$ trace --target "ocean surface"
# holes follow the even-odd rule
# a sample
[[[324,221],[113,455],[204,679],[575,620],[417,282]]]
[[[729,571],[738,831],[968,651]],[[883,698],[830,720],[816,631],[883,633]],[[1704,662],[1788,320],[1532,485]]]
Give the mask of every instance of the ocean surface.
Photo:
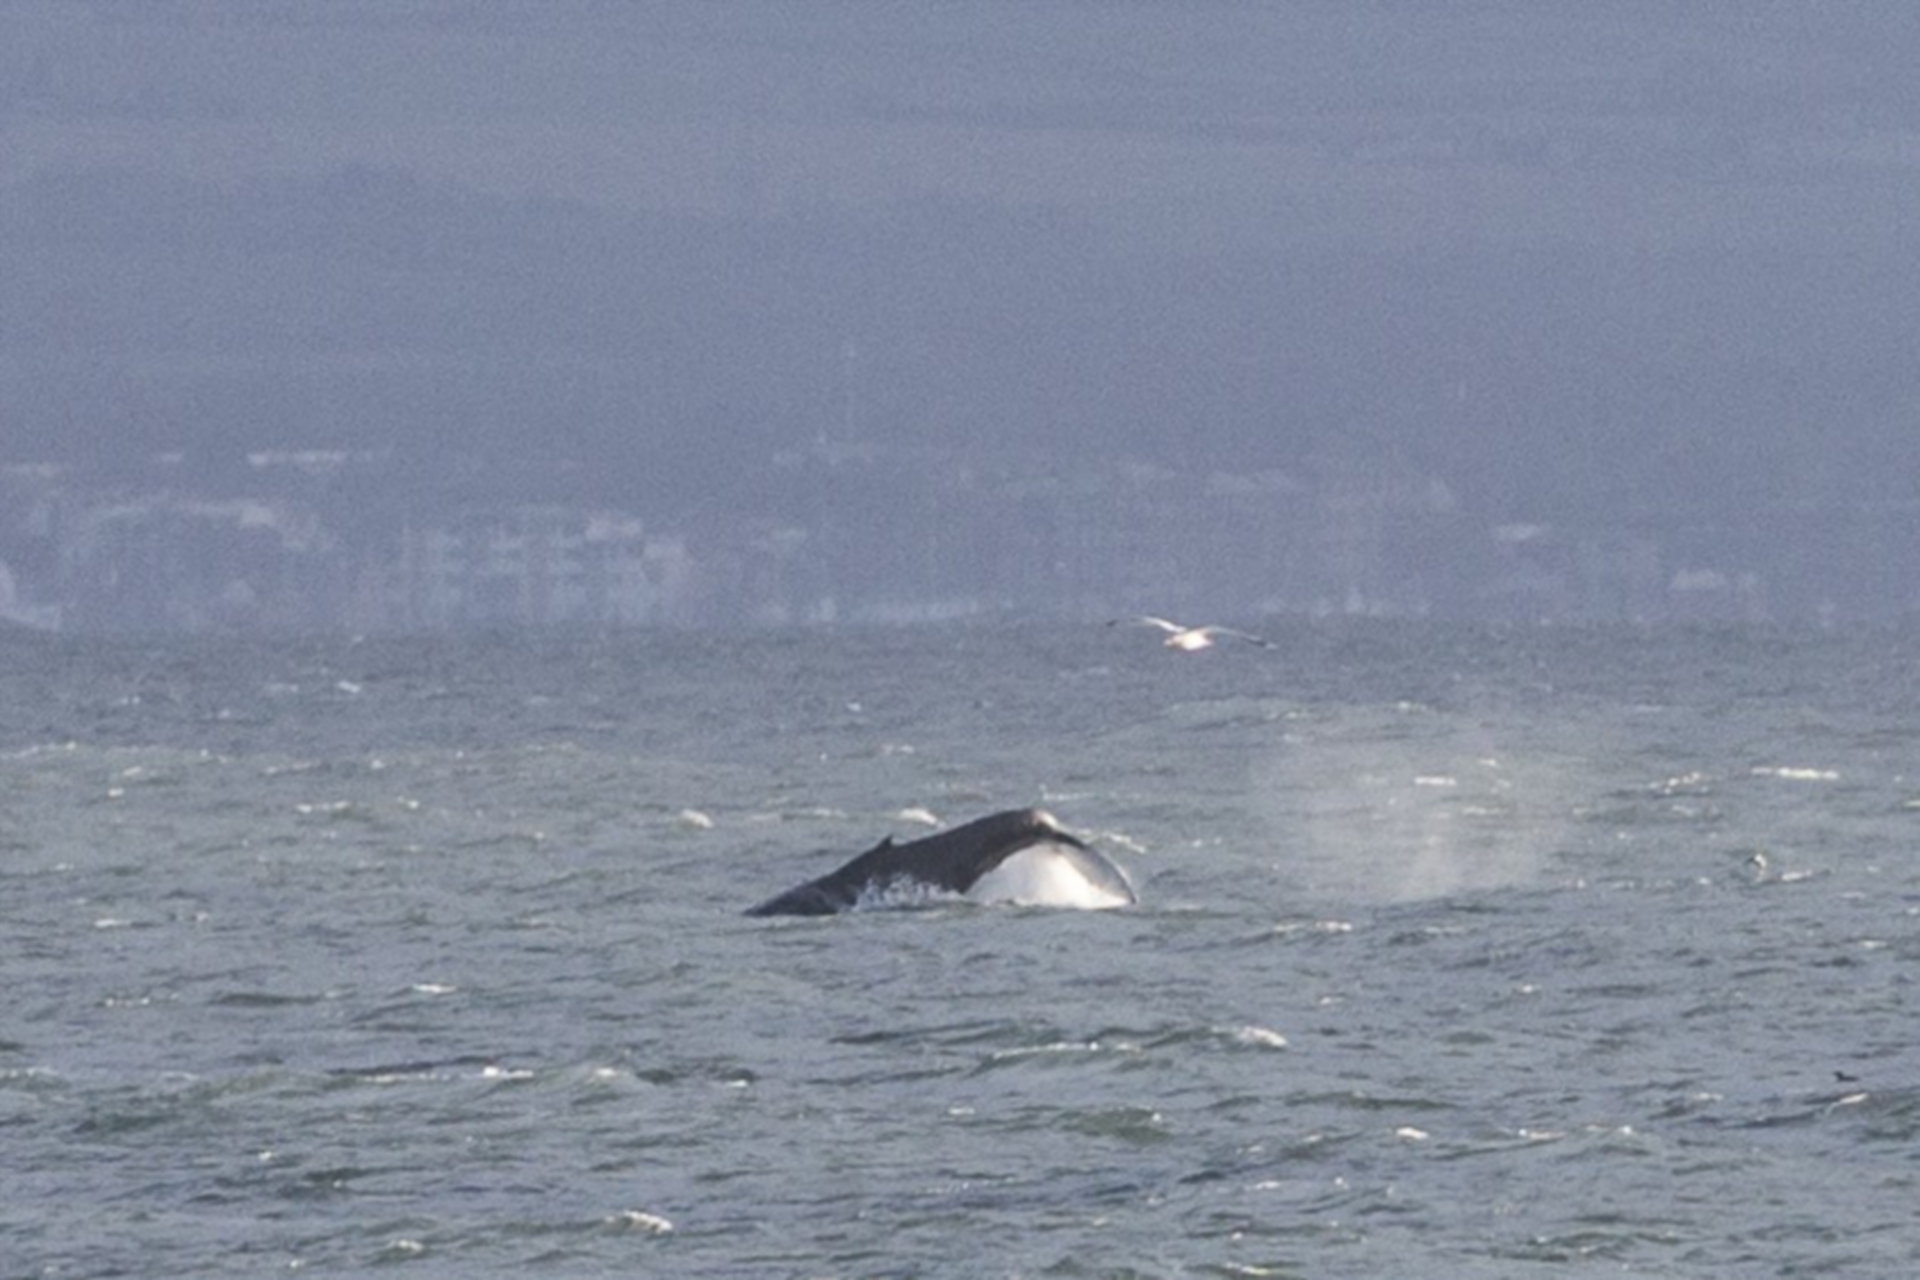
[[[1910,632],[1506,630],[1346,621],[1275,629],[1276,647],[1169,653],[1148,630],[1047,626],[451,639],[112,642],[0,633],[0,1276],[412,1275],[1517,1277],[1550,1274],[1905,1277],[1920,1274],[1920,636]],[[1087,913],[949,904],[810,919],[745,919],[743,909],[877,842],[1036,803],[1130,869],[1141,905]]]

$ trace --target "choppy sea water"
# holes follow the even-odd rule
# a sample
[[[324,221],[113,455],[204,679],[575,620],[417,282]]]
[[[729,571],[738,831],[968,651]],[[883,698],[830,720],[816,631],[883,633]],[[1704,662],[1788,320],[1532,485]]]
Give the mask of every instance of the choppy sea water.
[[[1059,627],[464,640],[112,643],[0,634],[0,1275],[436,1274],[1527,1277],[1551,1270],[1685,1276],[1908,1276],[1920,1269],[1920,637],[1905,633],[1511,631],[1358,623],[1278,632],[1278,647],[1166,653],[1147,632]],[[949,906],[812,919],[744,919],[742,909],[892,834],[1038,802],[1132,870],[1143,904],[1106,914]]]

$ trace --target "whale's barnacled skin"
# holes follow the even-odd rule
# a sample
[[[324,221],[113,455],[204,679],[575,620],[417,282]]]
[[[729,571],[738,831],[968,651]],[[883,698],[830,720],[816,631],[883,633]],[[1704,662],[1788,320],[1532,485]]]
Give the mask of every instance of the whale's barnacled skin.
[[[837,913],[857,905],[864,895],[906,885],[987,900],[1088,907],[1128,905],[1136,901],[1131,885],[1119,867],[1060,827],[1051,815],[1037,808],[996,813],[948,831],[896,846],[890,837],[829,874],[799,886],[750,909],[747,915],[811,915]]]

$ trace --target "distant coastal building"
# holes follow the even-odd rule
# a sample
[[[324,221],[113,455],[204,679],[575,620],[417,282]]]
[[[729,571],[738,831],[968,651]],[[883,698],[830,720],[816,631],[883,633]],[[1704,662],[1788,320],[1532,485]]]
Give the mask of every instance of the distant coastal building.
[[[1117,456],[1063,466],[970,463],[940,449],[810,449],[770,458],[753,502],[704,502],[668,534],[650,517],[587,502],[514,500],[520,488],[565,493],[564,474],[533,484],[476,465],[452,474],[378,453],[256,452],[226,466],[161,456],[144,475],[122,466],[94,478],[52,465],[0,465],[0,622],[79,633],[196,632],[389,632],[576,627],[882,624],[1018,616],[1082,621],[1148,612],[1254,621],[1263,617],[1426,616],[1539,623],[1816,622],[1920,611],[1920,578],[1909,556],[1920,509],[1910,504],[1804,505],[1757,510],[1748,522],[1654,520],[1639,512],[1608,525],[1541,519],[1488,520],[1442,480],[1405,461],[1348,448],[1302,459],[1298,470],[1205,470]]]
[[[639,517],[548,503],[420,512],[390,533],[343,502],[360,495],[337,481],[346,466],[371,467],[378,462],[323,451],[249,456],[252,495],[215,497],[183,491],[178,463],[163,459],[154,491],[86,490],[57,468],[11,467],[0,471],[0,619],[49,630],[103,633],[233,631],[394,631],[574,625],[641,625],[689,620],[685,602],[697,572],[682,540],[650,537]]]
[[[677,542],[651,543],[640,519],[621,513],[577,510],[558,505],[526,505],[465,512],[449,524],[405,527],[394,560],[370,570],[371,589],[361,591],[362,622],[372,628],[432,630],[465,627],[546,627],[577,624],[638,625],[666,621],[689,573]]]
[[[331,536],[315,514],[293,507],[247,499],[214,500],[162,494],[124,498],[87,507],[72,523],[60,547],[63,625],[70,630],[114,632],[233,629],[289,629],[310,626],[315,605],[329,594],[327,578],[335,571]]]

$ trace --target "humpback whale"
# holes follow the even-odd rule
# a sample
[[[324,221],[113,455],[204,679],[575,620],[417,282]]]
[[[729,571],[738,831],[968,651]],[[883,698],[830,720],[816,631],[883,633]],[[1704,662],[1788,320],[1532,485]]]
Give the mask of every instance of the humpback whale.
[[[1189,626],[1157,616],[1143,616],[1129,620],[1116,620],[1108,625],[1119,625],[1123,621],[1129,621],[1134,625],[1152,626],[1168,633],[1163,646],[1180,651],[1193,652],[1211,647],[1218,636],[1226,636],[1244,640],[1265,648],[1273,648],[1272,642],[1253,634],[1218,624]]]
[[[1066,831],[1044,810],[1030,808],[995,813],[948,831],[896,845],[891,836],[829,874],[795,887],[746,911],[751,916],[829,914],[855,907],[864,897],[896,890],[941,891],[975,901],[1086,908],[1107,908],[1132,904],[1137,900],[1128,877],[1115,863]]]

